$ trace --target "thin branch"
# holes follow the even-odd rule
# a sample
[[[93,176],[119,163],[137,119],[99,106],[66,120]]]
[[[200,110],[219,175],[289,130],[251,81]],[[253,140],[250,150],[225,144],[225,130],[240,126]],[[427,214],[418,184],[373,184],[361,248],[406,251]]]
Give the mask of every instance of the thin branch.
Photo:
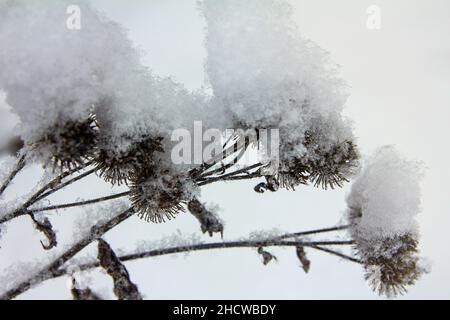
[[[239,151],[244,147],[246,148],[248,147],[247,145],[243,145],[239,148],[238,149],[238,144],[236,141],[234,144],[226,149],[220,154],[208,160],[208,162],[203,163],[199,168],[195,169],[195,176],[193,177],[197,178],[200,174],[201,175],[207,170],[217,164],[219,161],[224,160],[229,157],[233,155]]]
[[[63,209],[82,206],[87,205],[103,202],[127,196],[131,193],[128,191],[108,196],[93,199],[89,200],[71,203],[56,205],[45,207],[33,209],[32,207],[28,210],[36,213],[37,212],[41,212],[54,210]]]
[[[0,297],[0,300],[8,300],[12,299],[31,288],[33,286],[45,280],[52,278],[54,273],[66,262],[72,258],[91,243],[102,237],[107,232],[130,217],[134,214],[134,208],[130,208],[118,215],[102,225],[92,227],[89,235],[84,238],[75,244],[51,263],[36,274],[16,286],[16,287],[9,290]]]
[[[120,257],[120,261],[126,261],[149,257],[159,256],[164,255],[177,253],[198,251],[205,250],[216,249],[256,247],[287,246],[305,246],[310,247],[328,245],[352,245],[354,241],[281,241],[265,240],[267,241],[236,241],[200,244],[192,246],[183,246],[150,251],[146,252],[126,255]]]
[[[326,251],[322,246],[327,246],[350,245],[354,243],[353,241],[276,241],[272,240],[256,241],[247,240],[239,241],[209,243],[194,245],[190,245],[153,250],[120,256],[119,259],[123,262],[146,258],[186,252],[191,252],[217,249],[240,248],[248,248],[271,247],[276,246],[280,247],[303,246],[312,248],[333,254],[338,255],[342,258],[359,263],[359,261],[355,259],[331,250]],[[100,266],[98,262],[94,262],[90,263],[78,265],[77,270],[83,271],[98,267]],[[69,273],[67,269],[60,269],[55,271],[50,278],[56,278],[65,275]]]
[[[347,260],[357,263],[362,264],[362,261],[358,259],[352,257],[341,253],[321,246],[311,246],[311,248],[328,253],[332,254]]]
[[[264,165],[260,163],[256,163],[256,164],[251,165],[234,171],[229,173],[225,174],[215,177],[211,177],[211,179],[214,178],[226,178],[231,176],[235,176],[242,173],[246,173],[249,174],[249,171],[260,167]],[[204,177],[204,176],[199,177],[199,179],[205,178]]]
[[[16,176],[25,166],[25,156],[22,156],[17,163],[13,170],[8,177],[4,183],[0,187],[0,196],[5,191],[12,181]]]
[[[60,184],[55,187],[50,187],[50,190],[42,194],[35,199],[34,203],[39,201],[40,200],[49,196],[59,190],[69,185],[86,177],[92,174],[97,170],[95,169],[91,169],[71,179],[66,182]]]
[[[90,165],[90,161],[84,165],[80,167],[69,170],[62,173],[58,176],[49,182],[45,185],[32,196],[24,205],[24,207],[27,207],[33,204],[41,199],[40,196],[49,189],[54,188],[58,185],[61,184],[62,180],[67,177]]]
[[[17,209],[3,216],[0,220],[0,224],[2,224],[20,216],[22,216],[30,213],[29,207],[44,198],[65,187],[91,174],[95,171],[94,169],[86,172],[64,183],[61,183],[62,179],[82,169],[80,167],[75,169],[67,171],[63,173],[48,183],[39,190],[28,200],[21,206]]]
[[[206,180],[202,181],[197,184],[198,186],[202,186],[216,182],[221,181],[230,181],[247,180],[261,177],[261,175],[258,171],[256,172],[245,175],[231,176],[226,176],[224,177],[222,176],[210,178]]]
[[[330,232],[348,229],[351,225],[341,225],[343,226],[338,226],[334,227],[319,229],[307,231],[295,233],[291,233],[287,234],[274,238],[276,240],[282,240],[284,239],[297,237],[315,234]]]
[[[232,167],[243,157],[247,150],[249,144],[247,143],[245,143],[245,144],[241,149],[240,153],[233,158],[230,162],[225,165],[221,167],[216,169],[209,172],[203,172],[203,174],[198,178],[200,179],[205,178],[219,172],[224,172],[228,169]]]

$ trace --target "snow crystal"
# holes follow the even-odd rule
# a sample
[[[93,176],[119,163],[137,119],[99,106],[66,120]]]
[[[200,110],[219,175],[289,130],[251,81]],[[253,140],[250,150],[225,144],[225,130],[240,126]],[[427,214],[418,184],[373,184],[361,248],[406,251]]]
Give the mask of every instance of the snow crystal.
[[[392,145],[378,149],[373,156],[366,160],[363,169],[354,181],[350,193],[347,198],[348,214],[351,220],[355,219],[354,231],[365,239],[374,239],[382,237],[392,237],[407,234],[416,234],[417,224],[415,218],[421,209],[421,195],[420,182],[423,175],[423,170],[420,163],[401,158]]]

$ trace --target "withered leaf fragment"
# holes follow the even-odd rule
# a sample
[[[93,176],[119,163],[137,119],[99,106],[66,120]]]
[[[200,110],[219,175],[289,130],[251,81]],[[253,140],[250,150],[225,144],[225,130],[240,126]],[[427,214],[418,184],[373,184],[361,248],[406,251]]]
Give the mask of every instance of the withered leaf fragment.
[[[309,259],[307,257],[303,246],[297,246],[296,249],[296,253],[298,258],[302,265],[302,267],[306,274],[307,272],[308,274],[310,267],[311,263]]]
[[[278,191],[279,187],[279,182],[272,176],[266,176],[266,182],[259,183],[259,184],[254,187],[255,192],[262,193],[263,193],[267,190],[274,192]]]
[[[200,223],[202,232],[204,233],[208,232],[208,234],[212,237],[214,233],[220,233],[223,239],[223,233],[224,227],[222,223],[218,217],[211,212],[207,210],[203,204],[197,199],[193,198],[188,204],[188,209],[194,217],[195,216]]]
[[[77,288],[76,281],[72,277],[72,286],[71,293],[74,301],[75,300],[101,300],[101,298],[94,293],[90,288],[81,289]]]
[[[266,265],[272,261],[273,260],[277,261],[277,260],[276,256],[275,256],[269,252],[264,250],[263,247],[259,247],[258,249],[258,253],[262,256],[263,260],[263,264]]]
[[[138,290],[137,286],[130,280],[129,274],[125,266],[121,262],[116,255],[107,242],[99,238],[98,243],[98,259],[101,267],[110,275],[113,280],[114,284],[114,293],[119,300],[142,300],[142,297]]]
[[[43,233],[48,240],[48,244],[44,244],[42,240],[40,241],[42,246],[44,250],[49,250],[57,246],[57,242],[56,235],[48,218],[46,216],[42,219],[37,219],[32,212],[30,215],[33,222],[37,230]]]

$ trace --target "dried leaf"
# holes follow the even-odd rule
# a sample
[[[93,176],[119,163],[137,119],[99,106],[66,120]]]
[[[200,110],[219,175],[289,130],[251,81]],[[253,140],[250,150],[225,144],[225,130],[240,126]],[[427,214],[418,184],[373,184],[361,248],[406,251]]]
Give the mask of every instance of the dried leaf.
[[[224,228],[222,223],[218,217],[211,212],[207,210],[203,204],[195,198],[188,203],[188,209],[191,213],[191,214],[195,216],[200,223],[202,232],[204,233],[208,232],[208,234],[212,237],[214,233],[220,233],[223,239],[223,232]]]
[[[43,233],[48,240],[48,244],[46,246],[42,240],[40,241],[42,246],[44,250],[49,250],[57,246],[57,242],[56,235],[48,218],[46,217],[40,220],[35,218],[34,214],[31,213],[30,215],[33,222],[37,230]]]
[[[309,259],[307,257],[303,246],[297,246],[296,249],[297,256],[300,261],[302,265],[302,267],[306,274],[307,273],[308,273],[311,263]]]
[[[264,193],[267,188],[266,187],[266,183],[263,182],[258,184],[254,187],[254,191],[258,193]]]
[[[259,247],[258,249],[258,253],[263,257],[263,264],[266,265],[272,261],[273,260],[277,260],[276,256],[275,256],[269,252],[264,250],[263,247]]]
[[[101,298],[94,293],[92,291],[90,288],[81,289],[77,288],[76,280],[72,278],[72,287],[71,291],[73,299],[74,300],[101,300]]]
[[[128,271],[118,258],[107,242],[99,238],[98,243],[98,256],[99,262],[102,268],[112,277],[114,284],[114,292],[119,300],[142,300],[142,297],[138,290],[137,286],[131,282]]]
[[[263,193],[267,190],[274,192],[278,191],[279,187],[279,182],[272,176],[266,176],[266,182],[259,183],[259,184],[254,187],[254,190],[259,193]]]

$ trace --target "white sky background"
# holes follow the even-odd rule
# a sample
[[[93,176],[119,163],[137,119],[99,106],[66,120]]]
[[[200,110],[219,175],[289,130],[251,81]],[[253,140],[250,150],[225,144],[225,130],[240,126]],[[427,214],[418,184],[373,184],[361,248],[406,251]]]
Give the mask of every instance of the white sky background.
[[[405,298],[450,298],[450,259],[448,250],[450,219],[448,192],[450,154],[446,139],[449,135],[450,104],[450,17],[450,3],[446,0],[385,1],[345,0],[292,0],[296,20],[303,35],[329,51],[334,60],[342,66],[342,77],[350,84],[350,95],[345,113],[353,120],[360,149],[364,155],[385,144],[395,144],[403,155],[424,161],[428,170],[423,185],[423,211],[420,216],[422,254],[432,260],[432,271],[411,288]],[[295,255],[295,249],[270,249],[278,258],[278,262],[263,266],[255,250],[239,249],[193,253],[188,256],[153,258],[128,264],[131,277],[148,299],[254,299],[352,298],[373,299],[378,297],[367,287],[361,266],[328,255],[307,250],[312,263],[310,273],[305,275]],[[95,6],[128,29],[131,38],[144,54],[144,61],[157,75],[170,76],[193,90],[204,83],[203,65],[205,54],[202,43],[204,22],[196,10],[196,0],[92,0]],[[298,231],[335,225],[340,221],[345,205],[345,196],[348,188],[327,192],[308,187],[300,187],[294,192],[282,191],[261,195],[253,191],[254,182],[236,182],[209,186],[202,190],[202,200],[219,204],[222,208],[221,216],[226,222],[225,241],[248,235],[251,231],[278,228],[288,231]],[[135,218],[107,236],[113,247],[131,245],[139,239],[157,239],[178,229],[187,233],[200,232],[198,224],[188,213],[164,225],[147,224]],[[0,250],[0,268],[18,258],[40,253],[39,236],[25,219],[16,226],[11,225]],[[64,279],[50,282],[25,294],[21,298],[71,298]],[[81,184],[53,199],[58,203],[68,195],[90,198],[105,194],[93,178],[90,185]],[[374,3],[382,9],[382,30],[367,30],[366,25],[366,8]],[[29,177],[20,177],[15,186],[16,190],[31,183]],[[61,213],[54,221],[63,225],[67,215]],[[108,278],[101,285],[108,286]],[[29,245],[28,237],[35,240]]]

